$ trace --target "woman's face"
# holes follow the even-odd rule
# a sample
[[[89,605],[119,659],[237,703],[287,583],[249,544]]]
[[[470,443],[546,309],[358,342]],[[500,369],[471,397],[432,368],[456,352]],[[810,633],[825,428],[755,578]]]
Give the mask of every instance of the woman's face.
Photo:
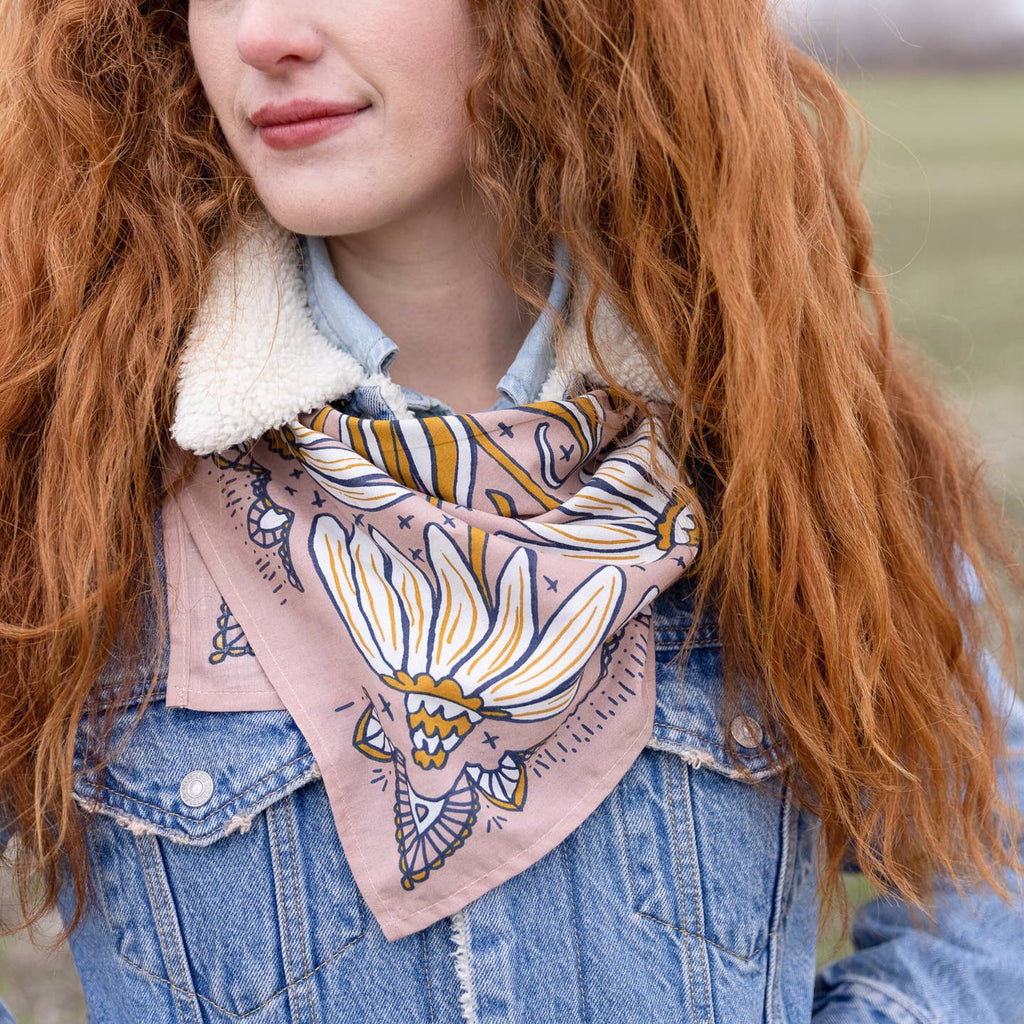
[[[253,180],[257,192],[273,218],[293,232],[331,236],[370,231],[457,202],[465,179],[465,89],[479,61],[479,40],[465,0],[189,0],[189,33],[194,60],[207,96],[234,155]]]

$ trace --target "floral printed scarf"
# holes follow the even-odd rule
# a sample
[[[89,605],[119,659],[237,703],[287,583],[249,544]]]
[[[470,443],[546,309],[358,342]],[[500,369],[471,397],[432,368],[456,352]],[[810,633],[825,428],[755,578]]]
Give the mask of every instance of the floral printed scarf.
[[[339,835],[358,886],[388,939],[400,938],[447,916],[536,861],[563,840],[610,792],[651,736],[655,695],[649,605],[691,562],[698,550],[695,526],[682,495],[662,487],[652,470],[654,442],[648,421],[596,390],[579,397],[478,414],[401,420],[365,420],[325,407],[247,445],[206,456],[164,513],[172,635],[168,703],[210,710],[286,707],[302,731],[320,767]]]

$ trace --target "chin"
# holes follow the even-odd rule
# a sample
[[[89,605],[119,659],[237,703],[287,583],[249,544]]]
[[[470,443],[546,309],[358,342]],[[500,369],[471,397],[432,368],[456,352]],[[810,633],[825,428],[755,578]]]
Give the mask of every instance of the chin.
[[[365,232],[381,226],[394,218],[388,215],[387,209],[379,207],[377,203],[354,201],[351,192],[344,203],[338,203],[338,192],[331,195],[304,195],[298,190],[283,192],[273,189],[261,189],[257,181],[255,190],[271,218],[286,229],[297,234],[325,236],[340,236]]]

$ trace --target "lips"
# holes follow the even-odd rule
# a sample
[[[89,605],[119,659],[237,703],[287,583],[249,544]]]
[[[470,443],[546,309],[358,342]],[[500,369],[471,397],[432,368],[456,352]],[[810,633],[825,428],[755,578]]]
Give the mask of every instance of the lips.
[[[256,127],[263,142],[273,149],[286,150],[310,145],[349,127],[369,105],[354,103],[336,103],[305,99],[297,99],[283,104],[268,104],[255,111],[250,117],[252,124]]]

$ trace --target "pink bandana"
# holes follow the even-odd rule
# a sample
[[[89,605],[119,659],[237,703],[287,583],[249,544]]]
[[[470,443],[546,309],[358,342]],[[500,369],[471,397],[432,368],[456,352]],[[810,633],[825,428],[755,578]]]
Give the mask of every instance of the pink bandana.
[[[651,736],[655,696],[649,604],[680,575],[698,552],[695,526],[680,494],[666,492],[651,473],[653,435],[632,407],[616,408],[603,391],[476,415],[399,420],[360,420],[327,407],[264,436],[250,451],[240,446],[205,458],[164,514],[172,629],[168,703],[209,710],[288,708],[319,764],[343,847],[361,892],[389,940],[402,937],[449,915],[542,857],[583,821],[614,787]]]

